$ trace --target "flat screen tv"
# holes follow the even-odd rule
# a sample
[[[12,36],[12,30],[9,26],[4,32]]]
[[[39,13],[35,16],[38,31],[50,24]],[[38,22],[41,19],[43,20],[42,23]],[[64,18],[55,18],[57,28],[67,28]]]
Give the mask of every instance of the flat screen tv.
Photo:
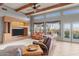
[[[14,36],[23,35],[24,33],[24,29],[12,29],[12,36]]]

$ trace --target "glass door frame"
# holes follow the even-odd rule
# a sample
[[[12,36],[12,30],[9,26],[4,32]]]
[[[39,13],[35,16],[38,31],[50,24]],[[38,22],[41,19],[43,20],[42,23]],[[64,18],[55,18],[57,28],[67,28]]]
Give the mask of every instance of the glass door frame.
[[[59,34],[60,38],[58,39],[61,39],[61,21],[60,20],[58,21],[49,21],[45,22],[45,26],[47,23],[53,23],[51,24],[58,23],[59,23]]]
[[[34,24],[43,24],[43,29],[44,27],[44,22],[35,22],[37,23],[33,23],[33,34],[34,32]],[[45,30],[45,29],[44,28],[44,30]]]
[[[65,41],[72,42],[72,23],[63,23],[63,40]],[[64,37],[65,33],[64,35],[64,24],[70,24],[70,28],[69,32],[70,34],[70,38],[68,38],[68,39]]]
[[[73,24],[77,22],[70,22],[70,39],[69,37],[70,41],[67,42],[78,42],[79,44],[79,40],[74,39],[73,36],[73,32],[74,28],[73,30]],[[66,41],[68,40],[64,40],[64,34],[63,36],[63,40]],[[64,27],[63,29],[63,35],[64,33]]]
[[[78,42],[79,44],[79,39],[74,39],[73,36],[74,36],[73,31],[74,30],[73,26],[75,23],[79,23],[79,22],[73,22],[71,23],[72,27],[72,42]]]

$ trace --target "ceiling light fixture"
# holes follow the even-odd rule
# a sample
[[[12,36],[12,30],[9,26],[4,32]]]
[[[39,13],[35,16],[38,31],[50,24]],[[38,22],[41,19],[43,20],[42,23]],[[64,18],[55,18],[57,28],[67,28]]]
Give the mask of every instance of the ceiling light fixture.
[[[39,7],[41,6],[37,4],[39,3],[34,3],[32,7],[35,14],[37,11],[38,7]]]

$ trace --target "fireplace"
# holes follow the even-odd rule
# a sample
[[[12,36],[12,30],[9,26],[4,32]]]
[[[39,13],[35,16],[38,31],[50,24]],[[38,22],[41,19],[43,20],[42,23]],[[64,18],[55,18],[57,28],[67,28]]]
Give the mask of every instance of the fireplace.
[[[24,35],[24,29],[12,29],[12,36]]]
[[[16,29],[12,29],[12,36],[16,36],[23,35],[27,35],[28,31],[27,32],[27,28],[18,28]]]

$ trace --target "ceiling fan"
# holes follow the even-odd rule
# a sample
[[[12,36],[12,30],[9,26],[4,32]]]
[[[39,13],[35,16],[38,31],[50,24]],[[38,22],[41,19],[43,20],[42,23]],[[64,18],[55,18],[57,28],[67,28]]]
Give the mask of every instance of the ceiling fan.
[[[36,10],[37,11],[40,6],[38,3],[34,3],[32,6],[32,8],[35,14]]]

